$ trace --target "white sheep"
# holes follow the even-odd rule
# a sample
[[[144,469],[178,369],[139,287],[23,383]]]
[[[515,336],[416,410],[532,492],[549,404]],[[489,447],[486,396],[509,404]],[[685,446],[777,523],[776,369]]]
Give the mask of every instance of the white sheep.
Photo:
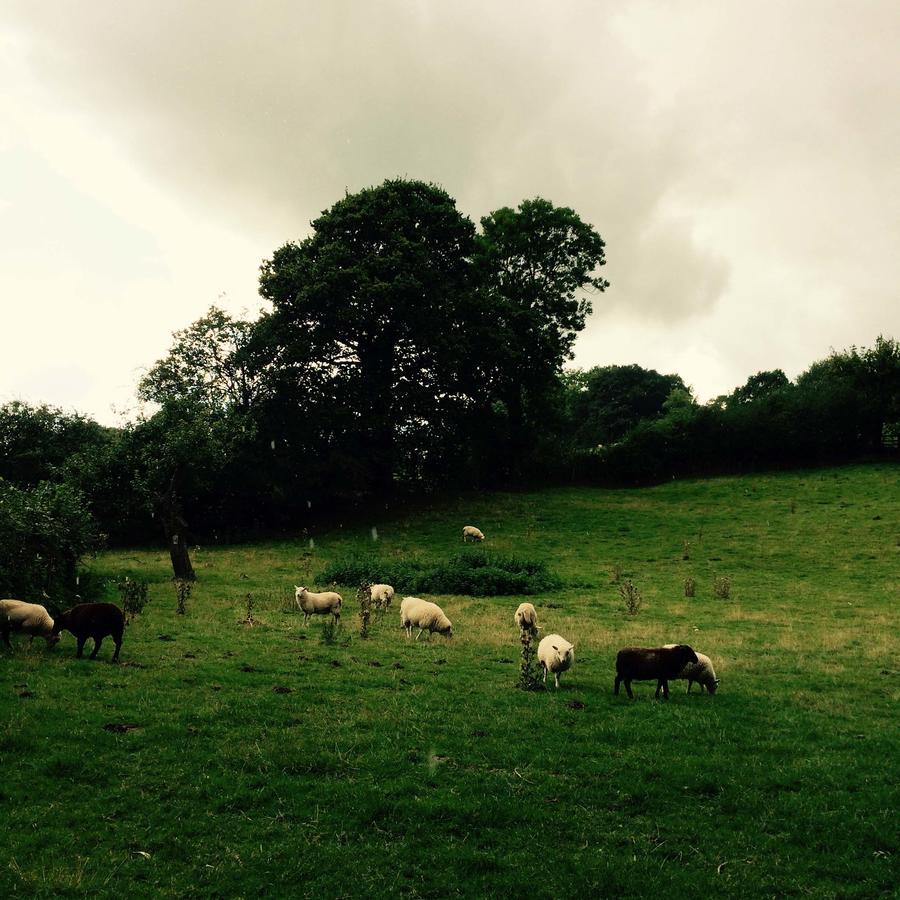
[[[325,592],[319,593],[311,592],[305,587],[295,586],[295,599],[298,607],[304,614],[304,624],[307,624],[311,615],[332,614],[335,625],[339,621],[341,613],[342,599],[340,595],[335,592]]]
[[[688,663],[673,680],[687,680],[689,694],[695,681],[701,685],[701,694],[704,686],[710,694],[714,694],[719,683],[719,679],[717,678],[710,658],[706,655],[695,651],[698,661],[697,663]],[[667,648],[675,647],[675,644],[663,645]]]
[[[535,607],[529,602],[523,602],[518,607],[514,615],[514,619],[516,624],[522,632],[529,631],[533,636],[537,634],[539,630]]]
[[[0,634],[7,647],[12,647],[8,637],[12,631],[30,635],[30,643],[37,636],[44,637],[48,646],[52,646],[60,640],[59,635],[52,634],[54,622],[44,606],[13,599],[0,600]]]
[[[375,584],[370,586],[370,597],[376,609],[384,611],[389,607],[395,594],[395,590],[391,585],[383,584]]]
[[[416,641],[426,629],[431,637],[432,632],[438,632],[449,638],[453,636],[451,622],[437,604],[414,597],[405,597],[401,604],[401,625],[406,629],[407,637],[411,637],[413,627],[419,628],[419,632],[416,636]]]
[[[538,659],[543,672],[543,681],[546,682],[547,672],[553,672],[555,679],[555,687],[559,689],[559,677],[561,673],[569,669],[574,661],[574,645],[557,634],[551,634],[541,640],[538,647]]]
[[[480,529],[471,525],[466,525],[463,529],[463,539],[465,543],[470,540],[478,542],[484,542],[485,537]]]

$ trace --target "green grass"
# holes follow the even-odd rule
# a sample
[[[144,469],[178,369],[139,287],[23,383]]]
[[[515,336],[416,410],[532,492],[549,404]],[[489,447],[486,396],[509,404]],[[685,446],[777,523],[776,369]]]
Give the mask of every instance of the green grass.
[[[110,552],[97,559],[94,570],[111,581],[127,574],[151,580],[151,602],[127,632],[119,666],[111,665],[108,640],[98,661],[76,660],[70,634],[52,651],[18,642],[13,653],[0,649],[0,896],[520,896],[892,896],[900,879],[900,631],[897,613],[900,564],[900,468],[882,465],[669,484],[639,491],[567,489],[475,495],[341,529],[309,539],[194,551],[198,577],[185,617],[177,617],[166,555],[156,550]],[[445,558],[460,550],[462,524],[477,523],[495,553],[545,561],[565,582],[563,589],[533,597],[544,632],[556,631],[576,643],[576,662],[557,693],[516,691],[519,647],[512,616],[519,597],[438,596],[457,637],[411,644],[399,627],[398,600],[365,641],[359,639],[353,585],[339,585],[345,600],[344,627],[329,644],[319,620],[305,630],[291,605],[293,590],[336,558],[373,549],[370,526],[378,526],[377,552],[395,560]],[[686,694],[685,682],[673,682],[670,702],[654,701],[652,683],[635,684],[636,701],[612,695],[615,651],[624,645],[687,642],[712,657],[722,684],[716,696]],[[636,617],[626,616],[612,573],[616,567],[640,589],[645,605]],[[731,600],[713,598],[717,576],[731,578]],[[249,591],[260,626],[242,626]],[[140,725],[126,734],[103,730],[110,722]],[[686,576],[697,579],[697,597],[682,596]]]

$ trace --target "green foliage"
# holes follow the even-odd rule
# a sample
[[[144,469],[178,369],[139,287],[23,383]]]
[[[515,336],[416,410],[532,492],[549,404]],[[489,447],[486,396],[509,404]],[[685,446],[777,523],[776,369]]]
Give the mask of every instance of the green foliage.
[[[320,583],[352,584],[363,582],[380,582],[392,584],[398,591],[409,594],[459,594],[477,596],[488,596],[522,594],[531,595],[559,588],[562,583],[543,561],[498,555],[484,550],[472,550],[450,557],[446,562],[414,560],[396,561],[368,553],[348,555],[335,560],[319,573],[316,580]]]
[[[594,447],[619,441],[642,420],[659,418],[663,413],[665,403],[674,389],[687,390],[679,375],[662,375],[654,370],[648,370],[636,365],[618,366],[596,367],[580,374],[577,381],[570,376],[573,393],[571,402],[573,423],[576,429],[578,444],[583,447]]]
[[[0,407],[0,478],[21,487],[34,487],[40,482],[57,479],[60,471],[72,456],[85,452],[87,448],[104,444],[108,430],[82,416],[45,405],[35,406],[15,401]]]
[[[120,596],[121,604],[127,620],[132,621],[136,615],[141,613],[149,600],[148,593],[149,586],[148,582],[141,579],[132,579],[127,576],[116,585]]]
[[[48,599],[52,607],[62,606],[77,593],[77,566],[84,556],[98,548],[99,542],[95,524],[87,509],[83,496],[69,485],[40,482],[32,489],[21,489],[0,479],[0,595],[43,604]]]
[[[252,340],[256,324],[250,321],[235,319],[219,308],[212,305],[206,314],[188,327],[174,334],[174,342],[166,357],[158,361],[140,381],[138,392],[140,398],[162,404],[174,400],[188,400],[199,401],[211,408],[221,409],[232,408],[247,411],[266,393],[265,366],[254,352]]]
[[[504,207],[482,218],[473,265],[480,297],[491,321],[489,333],[472,340],[474,352],[481,359],[496,402],[502,405],[504,416],[495,422],[490,439],[503,447],[505,470],[516,476],[524,473],[523,465],[536,460],[535,441],[527,431],[543,432],[547,397],[558,389],[558,376],[564,361],[571,358],[575,337],[583,328],[592,303],[585,292],[603,292],[609,283],[598,274],[605,261],[604,240],[569,207],[557,207],[540,197],[522,202],[516,210]],[[507,440],[498,443],[495,435],[503,428]]]
[[[421,182],[398,179],[346,196],[313,222],[313,234],[303,242],[284,245],[261,267],[260,292],[273,303],[274,313],[261,323],[260,336],[269,345],[285,378],[278,402],[299,405],[307,445],[316,444],[323,453],[336,438],[355,459],[365,489],[389,490],[398,469],[414,476],[449,441],[455,444],[455,422],[482,389],[470,340],[485,316],[471,289],[468,260],[473,250],[474,225],[459,213],[452,198],[443,189]]]

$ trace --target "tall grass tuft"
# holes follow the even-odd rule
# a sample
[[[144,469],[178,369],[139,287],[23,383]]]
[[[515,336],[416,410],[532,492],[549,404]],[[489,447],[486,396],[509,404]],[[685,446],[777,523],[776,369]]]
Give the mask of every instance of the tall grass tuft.
[[[626,613],[633,616],[637,615],[643,605],[643,598],[639,590],[629,578],[619,586],[619,592],[624,604]]]
[[[368,633],[372,602],[371,597],[371,583],[365,582],[357,589],[356,596],[360,606],[359,616],[361,621],[360,632],[360,637],[365,640],[368,636]]]
[[[696,591],[696,580],[692,577],[687,577],[684,582],[684,597],[691,598],[695,597]]]
[[[538,676],[538,671],[535,663],[536,649],[534,643],[534,636],[530,630],[522,630],[521,635],[521,660],[519,677],[517,685],[519,689],[530,691],[541,690],[542,684]]]
[[[183,616],[186,612],[186,605],[187,601],[190,597],[192,590],[192,584],[189,580],[175,578],[174,582],[177,600],[177,607],[176,612]]]
[[[713,586],[713,593],[716,598],[726,600],[730,598],[731,586],[731,579],[727,576],[720,576],[715,578]]]

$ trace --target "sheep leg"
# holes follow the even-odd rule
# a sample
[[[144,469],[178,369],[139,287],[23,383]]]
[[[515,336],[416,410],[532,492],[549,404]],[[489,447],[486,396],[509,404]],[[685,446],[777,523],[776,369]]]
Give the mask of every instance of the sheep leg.
[[[93,651],[90,656],[90,659],[96,659],[98,653],[103,640],[102,636],[100,637],[94,637],[95,645]]]
[[[115,642],[115,651],[111,661],[117,662],[119,657],[120,649],[121,649],[122,641],[121,637]]]
[[[559,673],[554,673],[555,683],[555,687],[558,691],[560,685],[559,684]]]
[[[626,679],[624,683],[625,683],[626,692],[629,699],[635,699],[631,687],[631,679]]]
[[[614,693],[617,697],[619,694],[620,684],[622,680],[621,676],[617,674],[614,684]]]
[[[11,649],[11,644],[9,639],[10,629],[7,627],[2,630],[2,638],[4,643],[6,647]]]
[[[547,670],[546,666],[542,663],[541,666],[543,670],[543,677],[542,681],[546,684]]]
[[[77,637],[77,647],[76,658],[82,658],[84,645],[86,641],[87,637]]]
[[[421,627],[415,639],[417,642],[424,630],[423,628],[422,628]]]
[[[655,698],[658,699],[659,697],[660,692],[663,683],[661,679],[659,679],[657,685],[656,691],[655,694]]]
[[[663,692],[663,696],[665,700],[669,699],[668,681],[664,679],[661,679],[658,685],[657,692],[657,698],[659,693],[659,688],[661,685]]]

